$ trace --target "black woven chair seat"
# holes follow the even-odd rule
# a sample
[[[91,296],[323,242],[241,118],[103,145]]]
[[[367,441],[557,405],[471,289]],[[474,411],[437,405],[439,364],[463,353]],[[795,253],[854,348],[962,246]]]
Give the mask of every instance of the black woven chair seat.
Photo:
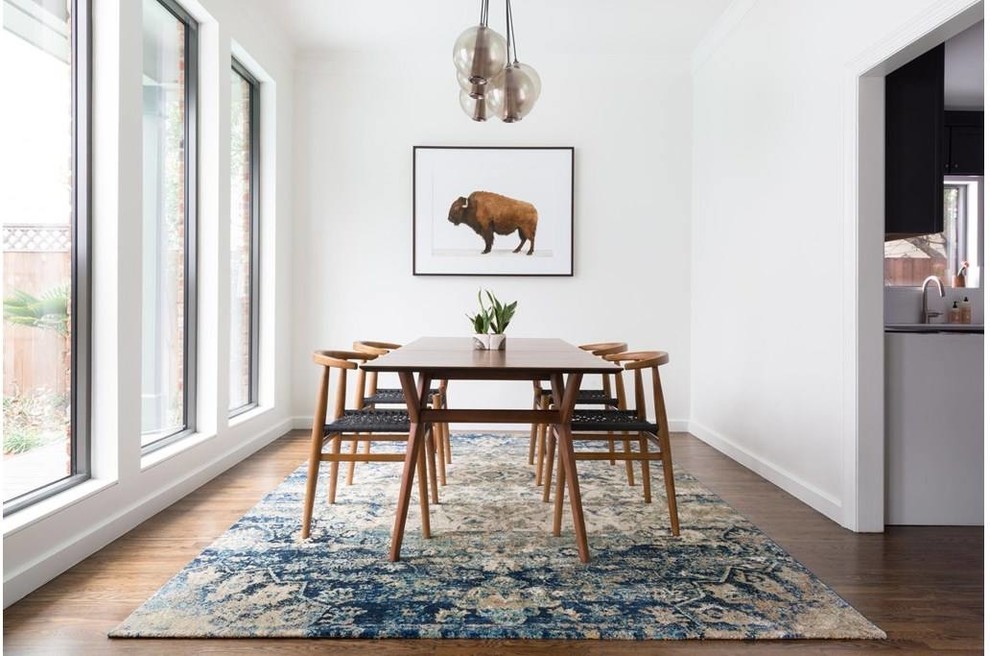
[[[611,410],[575,410],[571,422],[571,430],[576,432],[595,431],[643,431],[657,435],[658,425],[638,418],[635,411]]]
[[[401,389],[380,388],[372,395],[364,398],[364,405],[391,404],[398,404],[405,405],[406,401],[403,393]],[[440,393],[440,389],[430,389],[429,396]]]
[[[575,402],[577,404],[589,404],[615,406],[618,404],[618,398],[607,396],[604,390],[596,389],[585,390],[585,389],[578,390],[578,396]],[[551,396],[553,391],[545,389],[541,391],[544,396]]]
[[[404,410],[345,410],[344,416],[337,419],[333,422],[324,426],[324,434],[337,433],[408,433],[410,429],[410,422],[408,412]]]

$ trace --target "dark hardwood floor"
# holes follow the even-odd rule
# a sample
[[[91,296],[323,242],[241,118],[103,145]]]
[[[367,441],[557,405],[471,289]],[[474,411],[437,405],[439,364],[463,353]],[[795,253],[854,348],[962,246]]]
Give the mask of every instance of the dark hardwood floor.
[[[983,652],[983,527],[893,527],[884,534],[856,534],[845,530],[690,435],[674,434],[674,460],[756,523],[766,533],[889,635],[888,641],[698,641],[664,642],[463,641],[243,640],[108,640],[105,635],[305,459],[307,436],[298,430],[280,439],[9,608],[3,618],[3,652],[11,654],[247,653],[430,654],[492,653],[519,654],[619,654],[674,653],[821,654],[891,652],[901,654],[975,654]]]

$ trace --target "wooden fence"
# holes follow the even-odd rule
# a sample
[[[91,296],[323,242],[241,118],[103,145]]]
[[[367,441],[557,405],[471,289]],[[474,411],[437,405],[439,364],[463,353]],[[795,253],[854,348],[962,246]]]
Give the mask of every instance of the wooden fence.
[[[3,391],[5,397],[34,390],[44,390],[60,395],[69,391],[68,368],[69,361],[68,340],[53,330],[11,324],[5,321],[3,331],[4,364]],[[49,248],[56,247],[60,250],[8,250],[6,225],[3,259],[3,288],[5,297],[17,289],[37,296],[51,289],[68,283],[71,279],[70,254],[63,244],[49,244]]]

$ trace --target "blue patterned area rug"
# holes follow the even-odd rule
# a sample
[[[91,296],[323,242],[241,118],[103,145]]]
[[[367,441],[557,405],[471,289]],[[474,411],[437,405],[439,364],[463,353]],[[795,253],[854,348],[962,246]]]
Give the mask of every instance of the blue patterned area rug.
[[[453,460],[439,506],[431,507],[433,539],[421,539],[417,502],[411,504],[401,563],[387,560],[400,468],[398,463],[360,464],[352,487],[341,487],[335,506],[326,504],[326,474],[322,477],[311,539],[299,539],[305,467],[301,467],[109,634],[113,637],[196,637],[662,639],[886,638],[884,634],[736,511],[682,470],[675,474],[682,530],[678,538],[670,533],[659,465],[654,468],[654,502],[645,505],[639,488],[625,485],[624,466],[586,460],[579,464],[592,563],[579,563],[566,509],[563,536],[550,535],[551,505],[543,503],[526,460],[527,439],[505,435],[466,434],[453,436]]]

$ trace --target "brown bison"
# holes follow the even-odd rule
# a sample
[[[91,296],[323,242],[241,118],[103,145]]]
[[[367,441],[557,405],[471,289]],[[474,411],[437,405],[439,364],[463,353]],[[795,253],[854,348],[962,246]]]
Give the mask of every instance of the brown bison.
[[[451,204],[448,220],[455,225],[466,224],[484,239],[485,248],[482,254],[491,252],[495,234],[508,235],[518,230],[521,242],[513,251],[519,253],[528,239],[530,243],[527,255],[532,255],[534,248],[538,216],[536,208],[530,203],[490,192],[482,191],[474,191],[466,198],[461,196]]]

